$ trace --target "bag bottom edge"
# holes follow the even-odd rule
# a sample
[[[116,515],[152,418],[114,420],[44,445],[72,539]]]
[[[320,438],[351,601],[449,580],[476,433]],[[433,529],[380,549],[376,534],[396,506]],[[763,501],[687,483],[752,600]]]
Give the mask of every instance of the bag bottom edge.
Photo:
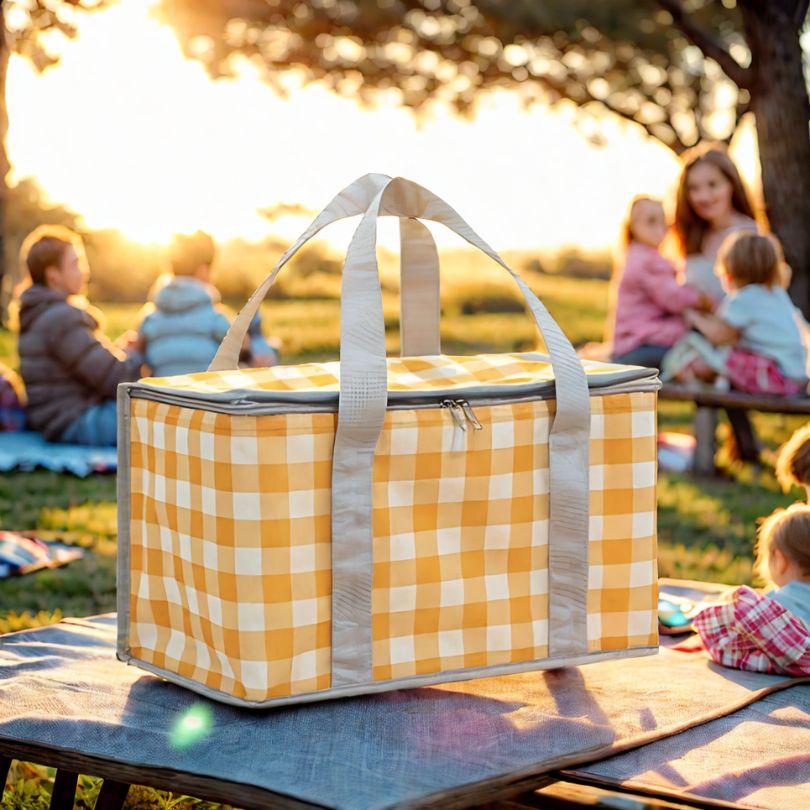
[[[333,687],[318,691],[278,697],[257,701],[237,697],[181,676],[133,656],[127,648],[116,650],[116,658],[128,665],[136,666],[179,686],[219,702],[243,708],[264,709],[392,691],[441,684],[534,671],[542,671],[569,666],[577,666],[607,660],[647,656],[659,653],[659,646],[653,646],[596,652],[564,657],[539,659],[530,661],[459,670],[374,682]]]

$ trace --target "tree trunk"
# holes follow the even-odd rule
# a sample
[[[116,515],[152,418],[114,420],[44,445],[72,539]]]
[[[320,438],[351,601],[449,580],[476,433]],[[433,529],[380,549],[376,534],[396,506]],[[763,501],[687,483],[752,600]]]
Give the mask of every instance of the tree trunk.
[[[751,88],[751,107],[755,115],[766,209],[771,228],[782,242],[787,260],[793,271],[790,292],[794,302],[810,317],[810,159],[810,135],[808,131],[810,104],[804,75],[799,33],[802,21],[796,20],[796,0],[749,0],[740,4],[751,53],[754,82]]]
[[[7,177],[10,167],[6,147],[6,139],[8,127],[8,116],[6,102],[6,82],[9,59],[9,47],[5,25],[3,5],[0,0],[0,325],[5,323],[7,300],[11,278],[7,277],[6,256],[6,211],[8,196]]]

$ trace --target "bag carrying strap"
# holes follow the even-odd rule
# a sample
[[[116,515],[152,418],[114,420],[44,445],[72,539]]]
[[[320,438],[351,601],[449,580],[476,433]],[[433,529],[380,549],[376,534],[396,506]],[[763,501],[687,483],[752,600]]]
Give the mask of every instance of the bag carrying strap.
[[[416,219],[401,217],[400,221],[401,267],[400,326],[401,356],[406,357],[441,355],[440,334],[440,285],[438,252],[434,239],[425,225]]]
[[[401,244],[401,356],[440,355],[439,318],[439,273],[438,254],[431,232],[419,221],[404,219],[400,222]],[[303,246],[327,226],[335,222],[364,213],[376,194],[391,178],[382,174],[368,174],[358,179],[337,194],[289,249],[283,254],[274,267],[257,288],[234,320],[209,367],[209,371],[232,370],[238,368],[238,357],[250,324],[278,274]]]
[[[450,206],[424,188],[400,177],[386,181],[376,194],[356,230],[345,260],[342,284],[339,416],[333,453],[332,502],[332,687],[372,681],[371,599],[372,584],[372,473],[374,454],[387,406],[387,371],[381,290],[376,255],[376,222],[381,213],[441,222],[503,267],[517,283],[546,342],[555,376],[557,408],[549,438],[550,492],[549,543],[549,657],[577,656],[587,652],[587,606],[589,503],[588,464],[590,413],[587,378],[572,346],[550,314],[528,287]]]

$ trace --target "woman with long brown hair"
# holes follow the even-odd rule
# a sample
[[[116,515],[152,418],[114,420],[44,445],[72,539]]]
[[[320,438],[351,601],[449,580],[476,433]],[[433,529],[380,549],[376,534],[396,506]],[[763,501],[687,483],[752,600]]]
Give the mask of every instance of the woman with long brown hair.
[[[729,156],[724,144],[705,143],[685,152],[682,157],[683,167],[678,188],[674,229],[685,264],[684,281],[711,296],[717,305],[726,294],[715,268],[718,250],[724,239],[734,231],[745,230],[755,233],[759,230],[749,195],[737,168]],[[759,454],[759,444],[746,410],[728,407],[727,412],[734,439],[732,454],[744,460],[757,461]]]
[[[714,268],[719,246],[730,233],[740,230],[756,232],[758,228],[750,198],[739,172],[722,144],[708,144],[698,146],[683,154],[683,167],[678,188],[674,229],[685,263],[685,282],[705,292],[718,302],[724,297],[724,290]]]

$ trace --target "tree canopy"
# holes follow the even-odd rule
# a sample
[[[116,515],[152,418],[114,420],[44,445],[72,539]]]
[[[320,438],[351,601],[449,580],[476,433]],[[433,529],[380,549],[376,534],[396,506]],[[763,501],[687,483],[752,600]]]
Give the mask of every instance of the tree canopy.
[[[307,4],[298,0],[163,0],[160,13],[175,27],[187,52],[204,61],[214,75],[229,72],[233,54],[244,55],[261,66],[268,82],[280,87],[280,71],[296,68],[338,91],[371,101],[380,90],[398,93],[402,103],[418,110],[434,100],[444,100],[463,112],[471,109],[480,91],[505,86],[517,89],[527,102],[570,99],[585,111],[606,110],[635,123],[678,152],[702,139],[728,139],[751,102],[745,71],[752,61],[741,11],[733,1],[692,0],[688,14],[677,0],[632,0],[541,2],[526,0],[319,0]]]
[[[810,206],[805,190],[810,184],[810,107],[800,39],[810,0],[440,0],[162,0],[159,13],[175,28],[186,52],[203,61],[215,76],[230,71],[237,53],[258,65],[269,83],[283,90],[283,74],[293,69],[309,80],[320,80],[340,93],[372,101],[379,92],[396,93],[401,103],[420,111],[436,99],[463,111],[471,110],[480,92],[500,87],[513,88],[527,103],[572,101],[583,114],[606,111],[632,122],[678,153],[703,140],[729,140],[748,109],[755,115],[765,201],[770,226],[780,237],[794,272],[791,290],[795,299],[810,316],[810,234],[806,227]]]
[[[78,14],[83,11],[92,11],[105,7],[111,0],[0,0],[0,321],[4,318],[6,302],[12,281],[8,268],[14,267],[14,244],[8,244],[7,234],[13,223],[6,223],[9,195],[7,180],[10,165],[6,149],[6,139],[8,128],[8,114],[6,100],[6,79],[10,52],[15,52],[28,58],[40,71],[58,62],[58,57],[48,50],[45,35],[51,32],[59,32],[69,37],[75,36],[78,29]]]

